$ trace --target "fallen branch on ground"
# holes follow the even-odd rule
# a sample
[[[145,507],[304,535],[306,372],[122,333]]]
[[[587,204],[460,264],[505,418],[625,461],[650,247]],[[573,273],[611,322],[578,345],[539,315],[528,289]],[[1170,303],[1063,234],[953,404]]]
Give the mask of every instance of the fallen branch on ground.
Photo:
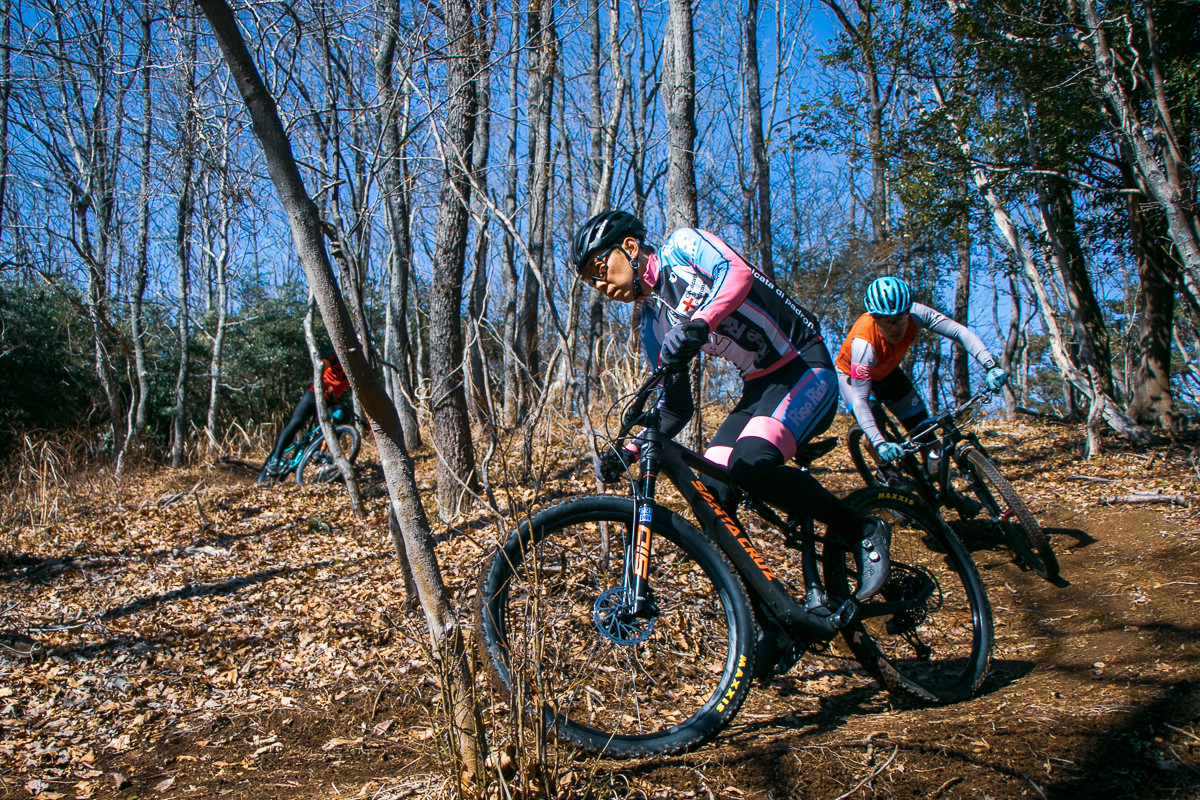
[[[1129,494],[1102,498],[1102,502],[1107,505],[1127,503],[1136,503],[1165,504],[1181,506],[1188,506],[1189,504],[1186,498],[1180,495],[1169,495],[1152,492],[1137,492]]]

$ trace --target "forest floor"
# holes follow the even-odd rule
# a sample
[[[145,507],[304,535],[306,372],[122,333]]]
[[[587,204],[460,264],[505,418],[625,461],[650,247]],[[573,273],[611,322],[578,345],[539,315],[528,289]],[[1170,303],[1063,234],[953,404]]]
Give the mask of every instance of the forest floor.
[[[76,481],[69,492],[42,495],[41,521],[0,532],[0,798],[449,798],[447,754],[436,710],[440,697],[420,614],[407,604],[386,524],[379,472],[365,447],[362,459],[370,515],[355,519],[339,486],[256,486],[252,469],[232,463]],[[1109,440],[1105,456],[1083,461],[1080,428],[986,421],[977,426],[1005,472],[1050,533],[1062,566],[1063,585],[1053,585],[1020,568],[996,545],[969,543],[987,585],[996,620],[996,650],[983,693],[971,701],[933,710],[900,707],[848,659],[808,656],[789,674],[756,687],[735,723],[714,742],[689,755],[632,762],[597,761],[551,750],[562,797],[713,798],[1200,798],[1200,498],[1195,454],[1179,446],[1135,452]],[[464,616],[471,610],[480,563],[502,533],[493,518],[482,515],[438,528],[438,551],[450,591]],[[500,500],[535,507],[556,497],[593,491],[594,484],[578,435],[539,454],[541,486]],[[842,448],[819,462],[819,477],[838,492],[850,491],[858,481]],[[1104,498],[1145,490],[1183,496],[1189,505],[1109,505]],[[420,452],[417,462],[422,489],[432,498],[433,458]],[[489,712],[490,725],[512,724]]]

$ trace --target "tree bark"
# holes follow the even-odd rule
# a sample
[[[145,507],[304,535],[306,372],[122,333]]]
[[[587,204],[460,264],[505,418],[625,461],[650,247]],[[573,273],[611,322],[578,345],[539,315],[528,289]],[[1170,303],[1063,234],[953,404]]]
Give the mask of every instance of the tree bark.
[[[663,46],[663,68],[662,91],[668,138],[667,201],[666,234],[681,227],[696,227],[699,223],[695,176],[695,141],[697,133],[695,115],[695,73],[692,8],[690,0],[669,0],[667,26]]]
[[[468,227],[468,205],[471,191],[470,176],[478,103],[475,69],[478,58],[472,0],[452,0],[444,5],[447,45],[445,118],[442,137],[442,174],[430,293],[430,400],[438,462],[438,499],[440,516],[447,520],[456,514],[465,489],[477,490],[478,482],[464,386],[464,368],[461,314],[463,276]]]
[[[961,208],[956,233],[956,251],[958,266],[956,277],[953,318],[965,327],[969,321],[970,297],[970,288],[972,273],[971,250],[970,215],[967,199],[967,187],[964,180],[960,187],[960,199]],[[956,403],[961,404],[971,397],[969,355],[963,347],[952,347],[951,366],[954,399]]]
[[[131,427],[131,437],[138,438],[144,432],[147,419],[147,404],[150,390],[143,325],[144,319],[143,305],[149,274],[149,230],[150,210],[151,154],[153,130],[153,100],[151,76],[152,14],[150,0],[143,0],[140,20],[142,31],[141,57],[142,109],[143,114],[140,147],[140,183],[138,197],[138,214],[135,277],[131,300],[131,331],[136,377],[133,423]]]
[[[744,41],[745,50],[746,102],[749,126],[749,143],[754,167],[752,181],[757,197],[757,217],[753,226],[758,235],[754,241],[759,257],[759,265],[762,271],[773,279],[775,274],[773,258],[773,242],[770,185],[770,166],[763,132],[762,111],[760,92],[760,74],[757,45],[758,31],[758,0],[747,0]]]
[[[192,251],[191,247],[194,200],[193,176],[195,167],[195,146],[197,139],[198,101],[196,79],[196,31],[185,33],[185,46],[183,58],[185,102],[186,107],[180,128],[179,150],[182,167],[177,205],[175,249],[178,293],[178,306],[176,323],[179,358],[176,377],[172,427],[171,467],[182,467],[187,428],[186,387],[189,375],[190,314],[189,310]]]
[[[316,207],[306,190],[274,102],[254,64],[230,6],[223,0],[199,0],[252,118],[254,131],[263,146],[268,169],[288,216],[297,252],[340,360],[355,393],[372,424],[392,507],[401,527],[434,651],[442,661],[457,750],[468,781],[480,787],[484,776],[484,742],[482,724],[472,696],[473,679],[462,630],[450,604],[435,553],[433,541],[396,411],[356,343],[349,313],[339,291],[324,245]]]
[[[400,418],[406,443],[411,448],[419,448],[423,442],[416,410],[408,320],[408,285],[412,262],[412,247],[409,217],[408,187],[404,146],[408,132],[408,113],[407,94],[393,79],[401,19],[400,0],[387,0],[374,63],[377,87],[380,96],[378,105],[382,140],[382,163],[381,186],[387,213],[388,232],[392,240],[388,274],[389,287],[385,317],[385,357],[389,370],[392,399]]]
[[[1175,310],[1175,289],[1172,277],[1178,273],[1177,263],[1164,234],[1165,224],[1161,210],[1148,202],[1142,194],[1127,194],[1128,213],[1132,248],[1138,271],[1137,310],[1140,352],[1132,396],[1128,409],[1130,416],[1147,425],[1157,424],[1173,435],[1178,431],[1171,380],[1171,349]]]

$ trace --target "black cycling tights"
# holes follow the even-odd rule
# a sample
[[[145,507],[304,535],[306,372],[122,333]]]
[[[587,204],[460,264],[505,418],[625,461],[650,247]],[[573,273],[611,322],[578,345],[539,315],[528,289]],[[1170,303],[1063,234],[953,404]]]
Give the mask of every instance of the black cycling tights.
[[[269,457],[278,458],[295,437],[306,425],[310,418],[315,418],[316,412],[316,403],[314,393],[311,388],[305,390],[297,404],[289,422],[282,431],[278,440]]]
[[[848,542],[856,543],[862,531],[865,521],[825,487],[807,470],[785,465],[783,453],[774,445],[764,439],[751,436],[736,441],[729,462],[729,474],[733,482],[768,503],[797,515],[809,516],[827,525],[831,533]]]

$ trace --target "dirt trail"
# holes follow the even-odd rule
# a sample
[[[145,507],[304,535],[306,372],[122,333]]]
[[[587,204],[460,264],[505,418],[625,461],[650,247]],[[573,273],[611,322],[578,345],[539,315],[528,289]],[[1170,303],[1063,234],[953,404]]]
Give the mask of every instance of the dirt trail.
[[[246,476],[217,469],[142,474],[116,490],[79,494],[48,527],[18,529],[12,552],[0,557],[0,798],[448,797],[432,709],[439,698],[418,615],[406,609],[378,494],[369,520],[353,520],[334,487],[257,488]],[[710,746],[677,758],[629,763],[579,762],[571,768],[607,793],[638,797],[793,798],[1135,798],[1200,797],[1200,501],[1194,469],[1183,451],[1117,452],[1089,464],[1077,458],[1078,443],[1062,430],[993,424],[985,431],[1007,474],[1052,534],[1067,585],[1056,587],[1015,566],[1000,547],[972,543],[995,612],[997,643],[993,667],[982,697],[936,711],[899,708],[849,660],[808,656],[789,674],[755,690],[735,725]],[[482,521],[463,525],[439,545],[449,585],[464,610],[472,604],[477,565],[497,533]],[[1186,496],[1189,507],[1103,505],[1100,499],[1144,488]],[[854,487],[847,460],[838,452],[825,465],[821,478],[841,491]],[[554,495],[586,491],[591,481],[582,467],[547,485]]]

